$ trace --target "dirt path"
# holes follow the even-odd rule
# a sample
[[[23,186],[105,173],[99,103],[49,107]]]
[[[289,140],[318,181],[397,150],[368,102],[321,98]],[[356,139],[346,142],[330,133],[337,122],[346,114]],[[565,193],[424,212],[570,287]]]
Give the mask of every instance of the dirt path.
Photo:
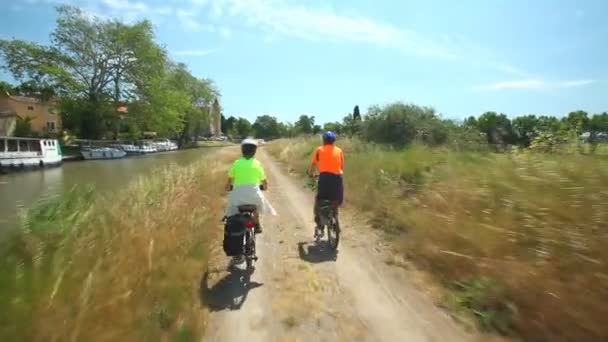
[[[343,236],[338,254],[331,253],[323,244],[314,244],[312,237],[312,194],[286,175],[281,167],[262,151],[260,158],[266,168],[271,188],[268,195],[279,215],[275,217],[264,217],[263,222],[265,233],[258,237],[259,261],[254,274],[250,278],[240,269],[226,270],[227,257],[211,261],[217,266],[202,280],[206,298],[213,313],[205,341],[345,341],[468,341],[477,339],[467,334],[410,283],[402,270],[385,264],[386,256],[377,236],[370,231],[349,222],[348,217],[344,217]]]

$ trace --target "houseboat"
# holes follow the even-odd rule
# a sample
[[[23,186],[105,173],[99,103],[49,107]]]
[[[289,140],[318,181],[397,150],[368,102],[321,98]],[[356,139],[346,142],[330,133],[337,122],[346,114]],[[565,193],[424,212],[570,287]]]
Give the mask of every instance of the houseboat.
[[[81,154],[85,160],[109,159],[117,159],[125,157],[128,154],[123,150],[118,148],[110,147],[101,147],[99,148],[89,148],[81,150]]]
[[[158,139],[151,143],[159,152],[166,151],[173,151],[178,149],[178,145],[174,142],[168,139]]]
[[[20,169],[42,167],[55,166],[61,164],[62,160],[62,155],[59,143],[56,139],[42,139],[30,138],[8,137],[0,137],[0,170]]]
[[[142,153],[139,147],[135,145],[131,144],[120,144],[120,148],[128,154],[126,155],[135,155],[140,154]]]

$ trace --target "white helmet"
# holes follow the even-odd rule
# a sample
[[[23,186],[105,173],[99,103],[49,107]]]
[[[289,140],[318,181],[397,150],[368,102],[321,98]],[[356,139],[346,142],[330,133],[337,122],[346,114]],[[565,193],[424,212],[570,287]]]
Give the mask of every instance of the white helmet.
[[[248,138],[246,139],[244,139],[241,143],[242,147],[244,145],[249,145],[258,146],[258,141],[256,139]]]

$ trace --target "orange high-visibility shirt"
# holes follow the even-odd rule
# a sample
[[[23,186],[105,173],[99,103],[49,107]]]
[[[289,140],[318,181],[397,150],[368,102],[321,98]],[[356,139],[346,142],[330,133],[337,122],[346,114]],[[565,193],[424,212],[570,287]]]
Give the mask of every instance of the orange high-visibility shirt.
[[[339,175],[343,174],[344,160],[344,156],[342,151],[339,147],[329,144],[318,147],[315,151],[312,157],[312,163],[318,166],[319,173],[331,173]]]

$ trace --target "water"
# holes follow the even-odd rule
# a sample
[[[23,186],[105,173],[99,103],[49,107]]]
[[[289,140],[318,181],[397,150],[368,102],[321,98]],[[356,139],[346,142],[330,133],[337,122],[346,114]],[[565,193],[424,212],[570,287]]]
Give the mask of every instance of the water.
[[[105,160],[66,162],[55,168],[0,175],[0,233],[16,226],[20,211],[29,208],[40,199],[70,191],[74,186],[93,185],[99,191],[115,191],[124,187],[138,176],[148,174],[157,167],[173,163],[185,166],[201,158],[209,149],[201,148],[131,157],[113,160]]]

